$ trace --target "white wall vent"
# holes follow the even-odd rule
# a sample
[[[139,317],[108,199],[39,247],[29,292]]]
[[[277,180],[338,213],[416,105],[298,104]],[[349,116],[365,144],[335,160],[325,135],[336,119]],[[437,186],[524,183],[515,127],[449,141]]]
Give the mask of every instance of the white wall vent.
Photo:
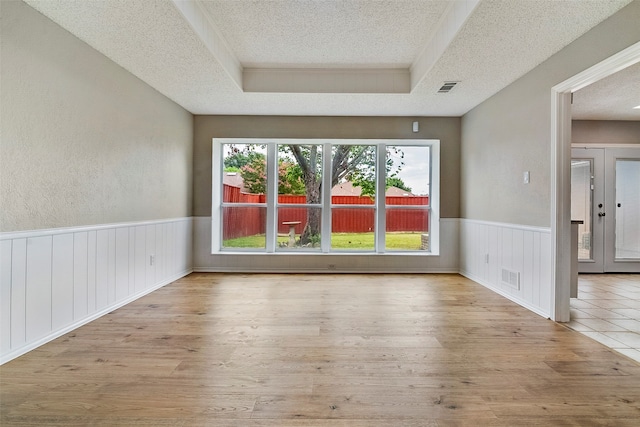
[[[460,82],[454,81],[447,81],[449,82],[444,82],[438,91],[438,93],[448,93]]]
[[[520,289],[520,273],[503,268],[502,269],[502,282],[518,290]]]

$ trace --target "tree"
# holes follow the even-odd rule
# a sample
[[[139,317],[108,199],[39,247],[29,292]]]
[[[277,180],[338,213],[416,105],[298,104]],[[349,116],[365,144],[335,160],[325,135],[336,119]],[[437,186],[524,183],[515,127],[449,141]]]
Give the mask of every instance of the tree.
[[[307,204],[319,204],[321,200],[322,168],[322,153],[319,145],[296,145],[292,144],[279,146],[283,155],[279,162],[279,194],[305,194]],[[362,188],[362,195],[375,196],[375,183],[376,147],[372,145],[334,145],[332,151],[331,184],[332,188],[340,182],[349,181]],[[253,193],[264,193],[266,186],[266,162],[265,155],[248,149],[242,150],[234,149],[233,154],[226,157],[234,159],[228,163],[225,157],[225,166],[234,166],[234,162],[241,162],[251,157],[240,169],[247,189]],[[302,245],[315,240],[320,233],[321,210],[309,208],[307,212],[307,221],[300,239]],[[389,147],[387,151],[385,165],[387,176],[394,177],[404,164],[402,160],[404,154],[399,147]],[[284,160],[289,157],[294,159],[297,164]],[[395,163],[392,156],[398,159]]]
[[[240,168],[240,174],[243,179],[245,188],[251,193],[258,194],[264,194],[266,191],[266,160],[263,155],[255,156],[251,161]],[[305,194],[305,187],[301,177],[301,171],[299,165],[280,159],[278,167],[278,194],[293,194],[300,195]]]
[[[244,186],[247,191],[254,194],[262,194],[266,193],[266,160],[264,155],[254,157],[254,159],[240,168],[240,174],[243,180]]]
[[[361,186],[363,195],[375,196],[375,178],[376,146],[338,145],[333,147],[331,174],[331,188],[345,180],[351,181],[356,186]],[[322,180],[320,174],[322,160],[318,145],[286,145],[287,149],[295,158],[302,172],[302,178],[305,183],[307,204],[320,203],[321,197],[321,184]],[[316,236],[320,234],[320,223],[321,211],[317,209],[307,209],[307,221],[300,240],[302,245],[308,243]],[[401,159],[405,156],[402,150],[396,147],[390,147],[387,152],[385,164],[387,175],[394,169],[396,171],[390,175],[394,177],[404,164],[401,160],[397,163],[392,159],[392,154]]]
[[[278,175],[279,179],[278,184],[278,194],[286,194],[301,195],[305,194],[305,186],[302,177],[302,172],[298,164],[281,160],[280,159],[278,167]]]
[[[242,167],[259,159],[265,160],[264,154],[256,151],[247,150],[245,151],[237,149],[239,148],[234,147],[232,154],[226,156],[223,161],[225,170],[234,169],[237,171],[241,169]]]

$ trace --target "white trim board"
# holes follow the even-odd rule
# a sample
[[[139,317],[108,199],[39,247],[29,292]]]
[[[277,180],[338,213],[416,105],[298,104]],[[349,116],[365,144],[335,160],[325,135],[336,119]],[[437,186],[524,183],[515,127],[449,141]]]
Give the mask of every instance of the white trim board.
[[[29,351],[177,279],[191,272],[193,224],[192,218],[179,219],[126,223],[85,227],[57,229],[2,234],[0,242],[0,293],[2,300],[2,310],[0,314],[0,365]]]
[[[148,225],[183,221],[190,220],[190,217],[185,217],[183,218],[172,218],[156,220],[111,223],[105,224],[80,226],[74,227],[65,227],[46,229],[29,230],[9,232],[0,232],[0,241],[10,239],[34,237],[49,235],[55,235],[80,232],[83,231],[93,231],[128,226],[126,227],[135,226]]]
[[[634,144],[614,144],[592,143],[575,143],[575,142],[571,144],[571,148],[600,148],[605,149],[610,148],[608,149],[615,148],[640,148],[640,143]]]
[[[242,273],[259,274],[263,273],[267,274],[271,273],[286,274],[290,273],[293,274],[383,274],[459,274],[458,268],[429,268],[406,270],[373,269],[365,268],[351,268],[347,271],[335,270],[329,270],[325,268],[300,268],[298,267],[290,269],[278,268],[266,268],[239,271],[235,268],[225,267],[203,267],[199,268],[194,268],[192,272],[205,273]]]

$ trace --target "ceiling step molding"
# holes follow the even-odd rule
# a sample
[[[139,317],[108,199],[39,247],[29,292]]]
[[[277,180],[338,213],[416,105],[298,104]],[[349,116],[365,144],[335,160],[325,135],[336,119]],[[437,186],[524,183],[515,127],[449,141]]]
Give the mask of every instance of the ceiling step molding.
[[[369,93],[406,94],[410,92],[410,85],[411,77],[408,69],[384,69],[380,68],[368,69],[313,69],[309,68],[299,69],[249,68],[244,68],[243,73],[243,91],[248,92],[277,93]]]
[[[226,41],[197,0],[171,0],[198,36],[236,84],[243,92],[272,93],[337,93],[408,94],[421,82],[447,48],[478,4],[480,0],[470,0],[452,1],[439,22],[421,53],[409,69],[379,68],[354,69],[314,68],[244,68],[228,45]]]
[[[197,1],[191,0],[172,0],[173,3],[201,40],[227,73],[240,89],[242,89],[242,79],[243,67],[221,34]]]
[[[413,90],[426,76],[443,54],[465,23],[480,2],[480,0],[461,0],[451,2],[447,10],[440,19],[427,43],[420,54],[415,60],[410,68],[411,80],[411,90]]]

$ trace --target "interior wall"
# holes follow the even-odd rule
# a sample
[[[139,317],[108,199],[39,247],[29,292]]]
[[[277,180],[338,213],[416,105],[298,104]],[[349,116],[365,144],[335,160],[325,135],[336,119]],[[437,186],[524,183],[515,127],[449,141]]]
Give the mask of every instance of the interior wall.
[[[470,219],[536,226],[549,227],[551,219],[551,88],[640,40],[640,1],[636,0],[598,25],[527,74],[463,116],[462,121],[461,168],[461,217]],[[523,174],[526,170],[530,172],[530,184],[523,184]]]
[[[6,232],[169,218],[188,217],[191,213],[193,116],[188,112],[21,1],[3,2],[1,6],[1,88],[0,115],[2,119],[0,150],[0,231]]]
[[[572,143],[579,144],[640,144],[640,121],[623,121],[585,120],[572,120]]]
[[[194,123],[194,271],[251,271],[332,272],[425,272],[429,271],[446,272],[458,272],[459,227],[457,218],[459,214],[459,192],[460,118],[366,117],[296,117],[274,116],[195,116]],[[292,256],[285,254],[261,254],[255,255],[211,254],[211,198],[212,190],[211,177],[212,141],[213,137],[242,138],[343,138],[440,139],[441,177],[440,256],[362,255],[345,257],[335,254]],[[412,121],[419,121],[420,132],[412,132]]]
[[[192,267],[192,178],[193,116],[189,113],[21,1],[0,1],[0,364],[12,359],[189,273]]]

